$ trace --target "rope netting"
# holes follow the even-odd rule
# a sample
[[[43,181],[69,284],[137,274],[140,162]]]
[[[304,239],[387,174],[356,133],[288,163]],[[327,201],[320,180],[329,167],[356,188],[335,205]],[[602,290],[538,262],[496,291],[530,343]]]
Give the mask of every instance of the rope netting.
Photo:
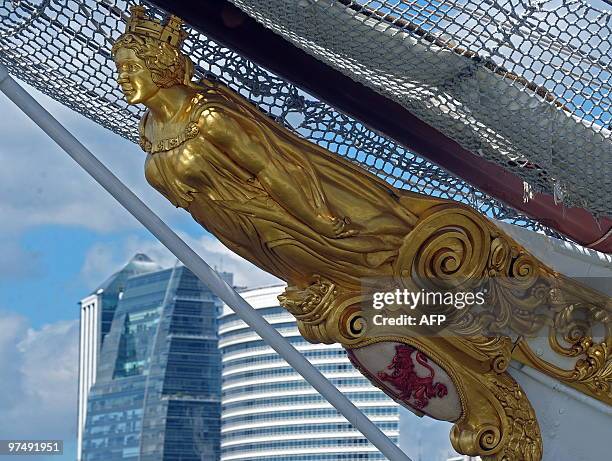
[[[546,192],[567,204],[585,208],[597,215],[611,214],[609,195],[602,192],[612,190],[612,96],[611,91],[612,13],[589,5],[582,0],[294,0],[229,0],[250,16],[315,57],[355,80],[399,103],[415,115],[471,151],[499,164],[520,177],[537,191]]]
[[[110,56],[110,48],[115,38],[124,30],[130,6],[137,2],[118,0],[23,0],[0,3],[0,59],[9,69],[12,74],[63,104],[124,137],[136,142],[141,108],[127,105],[115,81],[114,65]],[[490,217],[559,237],[558,233],[522,215],[447,172],[349,117],[194,30],[187,27],[189,37],[185,44],[185,50],[196,64],[198,76],[219,80],[239,92],[271,117],[291,130],[378,175],[396,187],[465,203]],[[587,166],[604,171],[605,166],[590,162]],[[593,178],[586,176],[590,185],[596,182],[594,170]],[[597,120],[605,120],[602,113]],[[603,140],[602,130],[597,134]],[[155,10],[160,17],[163,12]],[[326,1],[326,5],[337,3]]]

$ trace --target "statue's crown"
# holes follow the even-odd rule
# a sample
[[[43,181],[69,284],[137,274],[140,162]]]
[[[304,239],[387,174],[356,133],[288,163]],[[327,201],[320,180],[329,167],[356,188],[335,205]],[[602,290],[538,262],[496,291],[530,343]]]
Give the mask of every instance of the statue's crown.
[[[149,37],[165,42],[176,48],[180,48],[183,41],[186,38],[187,34],[181,27],[183,23],[181,19],[173,15],[169,16],[165,22],[161,22],[148,16],[144,7],[137,5],[130,8],[131,15],[127,23],[126,32]]]

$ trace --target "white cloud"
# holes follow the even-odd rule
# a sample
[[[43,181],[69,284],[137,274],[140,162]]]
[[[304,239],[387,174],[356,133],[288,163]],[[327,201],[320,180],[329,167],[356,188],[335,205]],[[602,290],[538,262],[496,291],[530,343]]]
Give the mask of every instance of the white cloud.
[[[0,311],[0,368],[2,371],[2,378],[0,381],[0,414],[7,414],[7,411],[13,406],[21,391],[22,385],[22,377],[19,364],[15,357],[17,354],[19,341],[24,337],[27,332],[27,322],[25,318],[14,315],[8,315]],[[5,419],[0,417],[0,424],[7,424],[1,422]]]
[[[121,268],[135,253],[145,253],[152,259],[164,267],[171,267],[177,259],[159,242],[152,239],[145,239],[133,236],[127,238],[120,242],[100,243],[91,247],[86,256],[81,272],[82,276],[92,289],[103,281],[110,275]],[[276,283],[280,280],[265,272],[237,255],[220,243],[216,238],[209,236],[204,236],[197,238],[184,234],[179,235],[210,265],[220,271],[233,272],[235,285],[252,287]]]
[[[2,378],[0,382],[0,432],[3,438],[41,439],[62,439],[68,443],[75,437],[76,417],[78,347],[78,320],[62,321],[47,325],[37,330],[30,328],[26,319],[13,313],[0,311],[0,366],[2,370]]]
[[[16,107],[4,97],[0,95],[0,104],[4,112],[3,121],[0,125],[0,165],[0,214],[3,218],[0,224],[0,233],[13,235],[30,227],[48,224],[78,226],[102,232],[133,228],[140,226],[128,213],[60,148]],[[138,146],[99,126],[28,87],[31,93],[47,108],[80,140],[129,187],[165,218],[170,218],[178,212],[145,182],[143,168],[145,156]]]
[[[36,261],[38,255],[28,250],[22,242],[22,237],[27,230],[43,226],[68,226],[103,233],[140,229],[141,225],[134,218],[14,105],[0,93],[0,104],[3,114],[0,132],[0,217],[0,252],[2,259],[0,266],[0,278],[20,278],[38,275],[41,271]],[[35,90],[27,89],[132,190],[167,223],[180,222],[183,213],[169,204],[165,198],[146,183],[143,168],[145,155],[138,146],[125,140],[55,102]]]

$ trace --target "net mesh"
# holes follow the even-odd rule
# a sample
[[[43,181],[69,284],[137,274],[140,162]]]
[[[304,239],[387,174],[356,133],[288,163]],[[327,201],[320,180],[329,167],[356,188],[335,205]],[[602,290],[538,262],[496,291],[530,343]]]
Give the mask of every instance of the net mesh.
[[[12,74],[65,105],[126,138],[137,142],[141,108],[127,105],[114,79],[114,65],[110,56],[110,49],[114,40],[125,27],[129,7],[136,2],[115,0],[24,0],[0,3],[0,59],[9,69]],[[475,188],[351,118],[309,95],[230,50],[226,49],[195,30],[188,28],[189,36],[184,48],[195,62],[199,76],[218,80],[239,92],[278,122],[307,139],[314,142],[378,175],[396,187],[465,203],[490,217],[562,238],[559,234],[537,222],[525,217]]]
[[[577,0],[265,0],[258,1],[230,0],[237,6],[266,26],[317,58],[402,105],[415,115],[471,151],[499,164],[519,176],[536,190],[548,193],[570,205],[586,208],[599,215],[611,214],[610,199],[603,191],[612,190],[611,92],[612,14]]]

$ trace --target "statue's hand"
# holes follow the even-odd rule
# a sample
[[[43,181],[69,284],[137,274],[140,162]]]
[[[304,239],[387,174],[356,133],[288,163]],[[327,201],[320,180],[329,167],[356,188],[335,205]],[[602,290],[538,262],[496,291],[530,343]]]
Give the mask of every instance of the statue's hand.
[[[347,217],[342,218],[325,216],[318,216],[318,217],[313,228],[323,235],[329,238],[337,238],[335,239],[351,237],[359,233],[354,229],[347,229],[347,227],[350,223],[350,219]]]

